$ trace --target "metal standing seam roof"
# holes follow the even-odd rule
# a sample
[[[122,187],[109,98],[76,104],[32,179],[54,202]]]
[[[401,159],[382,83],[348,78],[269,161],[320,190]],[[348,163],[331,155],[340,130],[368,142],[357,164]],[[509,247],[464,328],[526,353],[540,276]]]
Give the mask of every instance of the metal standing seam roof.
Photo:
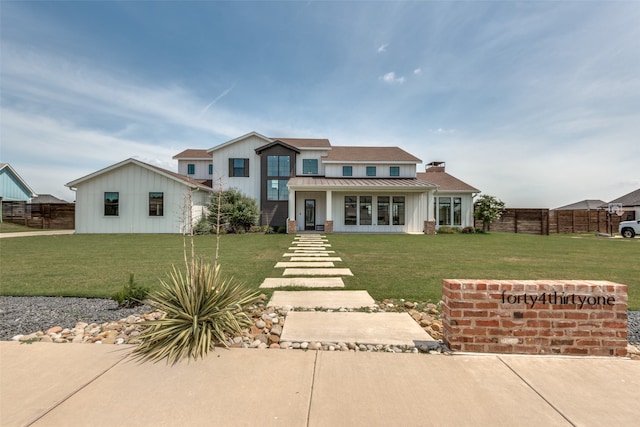
[[[385,189],[389,188],[398,189],[403,189],[409,191],[426,191],[437,188],[436,185],[412,178],[337,178],[315,177],[296,177],[289,179],[288,186],[300,188],[334,188],[338,189],[342,188],[347,189]]]

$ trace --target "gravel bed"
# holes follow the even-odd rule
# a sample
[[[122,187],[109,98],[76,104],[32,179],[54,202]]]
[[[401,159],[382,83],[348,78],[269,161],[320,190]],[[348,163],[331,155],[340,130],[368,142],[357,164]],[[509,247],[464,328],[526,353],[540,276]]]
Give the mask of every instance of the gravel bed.
[[[44,331],[53,326],[60,326],[64,328],[73,328],[77,322],[96,323],[101,323],[123,319],[130,315],[143,313],[151,310],[148,306],[143,306],[132,308],[118,308],[118,304],[114,300],[98,298],[52,297],[14,297],[0,296],[0,340],[9,340],[19,334],[27,334],[39,331]]]
[[[57,326],[64,328],[73,328],[77,322],[96,323],[101,323],[123,319],[130,315],[143,313],[151,309],[145,306],[128,309],[117,307],[117,303],[111,299],[89,298],[52,297],[14,297],[0,296],[0,340],[10,340],[14,336],[20,334],[27,334]],[[631,344],[640,345],[640,311],[628,311],[628,340]]]

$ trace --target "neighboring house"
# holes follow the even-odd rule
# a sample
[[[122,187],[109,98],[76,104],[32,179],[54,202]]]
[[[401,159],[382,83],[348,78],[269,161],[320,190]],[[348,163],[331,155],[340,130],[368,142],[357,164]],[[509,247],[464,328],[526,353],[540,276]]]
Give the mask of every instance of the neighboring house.
[[[480,190],[472,186],[445,172],[445,162],[432,162],[427,164],[425,172],[417,173],[417,179],[437,185],[438,187],[434,195],[434,215],[437,227],[444,226],[461,227],[474,226],[474,215],[473,198]]]
[[[21,201],[30,202],[32,198],[36,196],[35,192],[31,188],[8,163],[0,163],[0,201]]]
[[[613,204],[621,204],[624,214],[621,219],[622,221],[640,219],[640,188],[625,195],[613,200],[608,203]],[[605,202],[602,207],[606,209],[609,206]]]
[[[287,227],[288,232],[307,230],[322,230],[329,232],[433,233],[439,225],[473,226],[473,197],[478,190],[445,173],[443,168],[416,174],[416,169],[421,160],[397,147],[332,146],[328,139],[266,138],[255,131],[207,150],[212,162],[213,181],[221,180],[223,188],[234,188],[258,201],[261,212],[260,224]],[[193,155],[194,150],[186,150],[177,156],[180,172],[197,157]]]
[[[65,185],[76,192],[76,220],[75,225],[76,233],[181,233],[188,225],[189,212],[187,206],[191,203],[193,221],[197,220],[202,214],[211,197],[212,189],[188,177],[133,159],[128,159],[66,184]]]
[[[62,199],[60,199],[50,194],[39,194],[32,198],[32,203],[35,204],[63,204],[70,203]]]
[[[3,222],[2,207],[2,202],[8,202],[21,201],[29,203],[36,194],[31,188],[8,163],[0,163],[0,222]]]
[[[589,199],[581,201],[575,203],[560,207],[559,207],[554,210],[584,210],[589,211],[594,210],[598,210],[602,209],[603,204],[606,208],[606,202],[599,200],[594,200]]]

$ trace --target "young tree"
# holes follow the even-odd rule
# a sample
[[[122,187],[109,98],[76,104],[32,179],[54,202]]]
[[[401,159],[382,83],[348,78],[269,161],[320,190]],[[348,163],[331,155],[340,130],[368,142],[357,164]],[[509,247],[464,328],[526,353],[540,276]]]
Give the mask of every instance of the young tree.
[[[235,232],[242,230],[246,231],[257,222],[259,214],[259,210],[255,200],[244,195],[235,189],[231,189],[220,192],[221,194],[214,196],[208,208],[211,215],[207,217],[215,230],[218,222],[222,227],[226,226],[230,231]]]
[[[505,207],[505,203],[493,196],[487,195],[486,194],[480,196],[474,203],[474,217],[482,221],[483,225],[483,231],[487,231],[490,223],[495,220],[499,219]]]

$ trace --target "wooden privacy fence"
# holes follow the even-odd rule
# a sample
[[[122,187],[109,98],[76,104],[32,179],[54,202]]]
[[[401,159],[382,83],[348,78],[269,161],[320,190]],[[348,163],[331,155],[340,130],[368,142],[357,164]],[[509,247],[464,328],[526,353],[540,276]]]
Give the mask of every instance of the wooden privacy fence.
[[[32,204],[24,202],[2,202],[2,220],[4,221],[40,229],[75,229],[75,204],[71,203],[36,203]]]
[[[606,210],[560,210],[517,208],[506,208],[500,219],[490,223],[490,231],[496,231],[529,234],[536,234],[545,235],[563,233],[586,233],[591,232],[610,233],[610,220],[613,233],[617,232],[618,226],[621,220],[617,215],[609,215]],[[476,220],[476,227],[481,228],[482,222]]]

